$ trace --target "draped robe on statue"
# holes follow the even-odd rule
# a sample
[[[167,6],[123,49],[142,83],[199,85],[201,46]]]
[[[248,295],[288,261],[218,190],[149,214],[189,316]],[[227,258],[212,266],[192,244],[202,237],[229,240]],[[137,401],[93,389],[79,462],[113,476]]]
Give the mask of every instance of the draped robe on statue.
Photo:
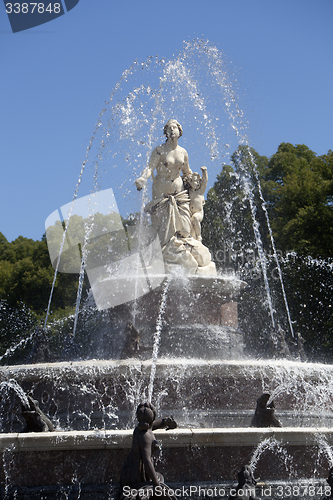
[[[191,237],[191,224],[190,199],[187,191],[185,190],[168,196],[158,200],[155,199],[146,205],[145,211],[151,215],[152,223],[159,235],[163,255],[167,271],[173,265],[180,265],[188,272],[195,274],[199,267],[203,267],[208,266],[211,262],[211,256],[209,250],[200,242]]]

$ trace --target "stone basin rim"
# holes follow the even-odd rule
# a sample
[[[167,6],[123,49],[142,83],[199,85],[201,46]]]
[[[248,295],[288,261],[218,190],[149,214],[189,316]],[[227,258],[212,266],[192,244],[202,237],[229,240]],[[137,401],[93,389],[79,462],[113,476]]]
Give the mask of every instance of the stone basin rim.
[[[333,444],[333,428],[322,427],[308,428],[295,427],[277,428],[208,428],[204,429],[190,428],[182,428],[169,431],[161,430],[155,431],[157,439],[161,442],[163,446],[181,448],[191,446],[222,447],[257,446],[263,439],[274,438],[279,444],[291,446],[307,446],[316,445],[316,435],[325,436],[329,444]],[[96,449],[126,449],[131,447],[133,429],[129,430],[100,430],[78,431],[56,431],[45,433],[41,432],[0,434],[0,448],[2,452],[6,450],[14,452],[29,451]]]
[[[197,358],[172,358],[166,357],[157,359],[156,364],[157,370],[176,368],[195,368],[199,370],[212,369],[222,372],[226,369],[230,371],[225,373],[225,376],[230,376],[231,371],[239,374],[243,371],[251,369],[261,373],[265,372],[269,373],[277,369],[285,369],[287,372],[300,370],[302,374],[306,373],[310,376],[315,373],[323,370],[332,375],[333,375],[333,365],[321,363],[313,363],[298,361],[287,360],[283,359],[279,360],[246,359],[242,360],[205,360]],[[0,366],[0,380],[8,380],[9,374],[13,377],[21,372],[30,373],[36,375],[43,371],[45,376],[49,372],[73,372],[86,369],[89,375],[92,375],[91,370],[95,371],[97,375],[101,375],[111,373],[116,369],[125,369],[129,368],[138,369],[144,372],[150,370],[152,365],[151,359],[146,360],[132,359],[120,359],[102,360],[94,359],[75,361],[65,361],[45,363]],[[223,377],[223,373],[219,374]]]

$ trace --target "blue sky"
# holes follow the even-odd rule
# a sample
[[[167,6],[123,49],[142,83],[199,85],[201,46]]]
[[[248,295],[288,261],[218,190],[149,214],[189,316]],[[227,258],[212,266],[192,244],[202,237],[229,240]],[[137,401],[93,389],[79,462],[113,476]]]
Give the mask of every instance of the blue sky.
[[[156,0],[81,0],[76,7],[60,18],[36,28],[13,34],[2,2],[0,6],[0,119],[1,148],[0,189],[1,231],[10,242],[20,235],[39,240],[44,232],[44,221],[52,212],[72,199],[87,147],[102,108],[122,74],[135,60],[144,61],[151,55],[171,59],[182,49],[184,40],[205,37],[222,52],[237,90],[239,105],[249,123],[249,142],[261,155],[272,156],[281,142],[303,143],[318,154],[323,154],[333,147],[332,121],[333,101],[332,83],[333,79],[333,0],[206,0],[179,0],[175,2]]]

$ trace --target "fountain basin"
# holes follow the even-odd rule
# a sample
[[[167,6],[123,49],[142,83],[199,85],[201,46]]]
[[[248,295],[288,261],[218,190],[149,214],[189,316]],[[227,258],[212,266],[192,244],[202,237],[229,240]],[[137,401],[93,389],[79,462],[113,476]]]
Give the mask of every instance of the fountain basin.
[[[206,360],[198,359],[165,358],[157,360],[153,401],[160,415],[173,415],[181,427],[209,428],[214,427],[250,427],[257,399],[264,391],[270,393],[275,400],[277,417],[284,426],[300,426],[312,427],[333,426],[333,367],[329,365],[284,361],[257,361],[253,360],[231,361]],[[0,368],[0,383],[14,378],[25,391],[38,401],[43,412],[48,415],[59,430],[132,429],[135,425],[135,409],[147,393],[151,369],[151,361],[123,360],[86,361],[7,366]],[[22,432],[23,426],[18,416],[11,410],[11,421],[2,424],[2,432]]]
[[[189,428],[170,431],[156,431],[156,437],[162,445],[162,453],[155,466],[165,477],[168,483],[188,483],[209,481],[234,481],[242,464],[249,463],[252,455],[258,444],[269,439],[273,446],[262,453],[255,471],[256,477],[261,477],[268,485],[270,480],[325,478],[329,467],[325,455],[318,461],[318,447],[316,436],[324,436],[329,444],[333,445],[333,430],[328,428],[306,429],[299,428],[239,429],[193,429]],[[55,485],[70,485],[76,482],[83,484],[118,484],[122,465],[131,447],[132,431],[127,430],[117,431],[89,431],[18,434],[1,434],[0,439],[0,446],[3,456],[3,463],[0,469],[0,479],[3,484],[7,482],[13,487],[25,487]]]

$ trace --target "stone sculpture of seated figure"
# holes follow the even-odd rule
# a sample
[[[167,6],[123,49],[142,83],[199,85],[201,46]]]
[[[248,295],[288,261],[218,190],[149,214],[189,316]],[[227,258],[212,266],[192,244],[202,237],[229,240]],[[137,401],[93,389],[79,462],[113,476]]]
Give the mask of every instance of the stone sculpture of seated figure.
[[[187,151],[178,144],[178,140],[182,135],[183,131],[181,125],[174,119],[168,121],[164,128],[164,133],[166,137],[166,142],[155,148],[152,153],[148,165],[144,170],[140,178],[135,181],[137,189],[140,190],[146,185],[148,179],[152,176],[153,180],[152,193],[152,201],[147,205],[146,210],[151,216],[152,223],[159,235],[162,246],[166,244],[176,233],[185,238],[190,236],[190,226],[189,199],[183,185],[181,174],[186,175],[192,173],[189,164]],[[171,195],[175,201],[172,219],[170,216],[170,206]]]
[[[138,424],[133,432],[132,447],[123,467],[120,481],[120,485],[123,491],[125,486],[138,489],[147,485],[158,486],[164,481],[163,476],[155,471],[152,458],[152,455],[159,451],[159,447],[152,430],[165,428],[166,430],[178,427],[172,416],[156,420],[156,410],[151,403],[146,402],[139,405],[137,409],[137,414]]]

